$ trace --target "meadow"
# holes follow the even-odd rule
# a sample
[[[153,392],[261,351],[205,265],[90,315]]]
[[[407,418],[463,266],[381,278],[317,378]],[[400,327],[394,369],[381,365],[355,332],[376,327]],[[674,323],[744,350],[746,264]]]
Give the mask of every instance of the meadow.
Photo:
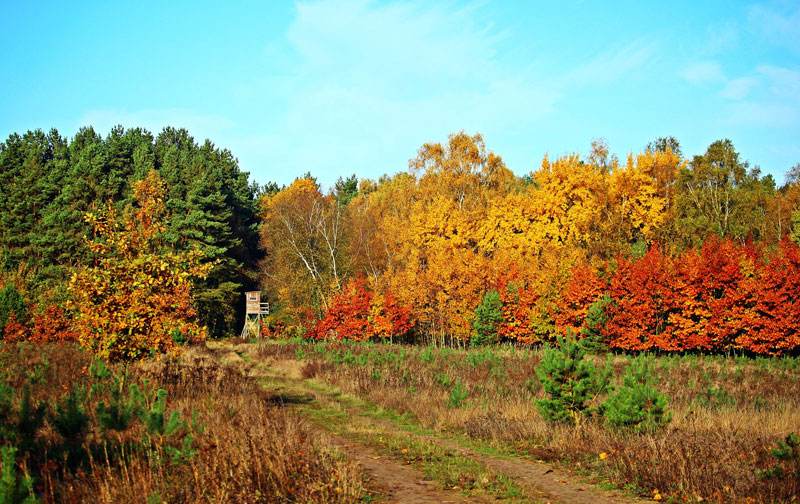
[[[779,463],[772,452],[777,443],[800,426],[800,360],[796,357],[757,357],[691,354],[654,356],[652,369],[658,389],[667,395],[669,420],[663,427],[641,432],[611,428],[598,414],[575,426],[547,423],[535,406],[545,395],[535,372],[542,360],[543,349],[521,349],[510,346],[463,349],[346,342],[312,342],[297,339],[289,342],[246,345],[248,356],[271,367],[292,361],[302,361],[301,377],[325,383],[440,434],[488,447],[504,456],[554,462],[575,473],[583,473],[600,486],[624,488],[636,495],[676,502],[794,502],[800,494],[798,458],[780,464],[786,472],[794,471],[794,478],[766,478],[763,473]],[[599,367],[607,362],[613,370],[612,384],[617,385],[633,358],[625,353],[590,357]]]
[[[516,467],[528,471],[550,466],[588,499],[613,489],[616,493],[608,502],[632,502],[643,499],[672,502],[796,502],[800,491],[798,456],[780,461],[772,451],[800,425],[800,358],[689,354],[649,356],[654,386],[668,398],[664,423],[640,430],[614,427],[600,411],[613,389],[594,395],[580,423],[555,422],[545,417],[537,404],[547,396],[536,372],[548,358],[544,347],[491,346],[466,349],[365,342],[292,340],[286,341],[236,340],[183,347],[182,355],[125,363],[108,363],[71,343],[1,343],[0,350],[1,502],[347,502],[404,501],[387,489],[387,474],[409,466],[413,472],[395,477],[412,485],[429,480],[433,491],[444,491],[470,502],[571,502],[566,495],[541,493],[537,484],[505,469]],[[599,369],[609,369],[611,386],[620,390],[625,371],[637,362],[633,356],[620,353],[585,357]],[[375,477],[373,459],[384,465],[384,481]],[[422,494],[417,502],[443,498],[438,494]]]
[[[254,380],[223,364],[205,347],[189,347],[181,357],[109,365],[74,345],[0,344],[0,473],[0,503],[62,502],[117,503],[206,502],[358,502],[368,493],[357,465],[331,449],[323,434],[292,412],[276,405]]]

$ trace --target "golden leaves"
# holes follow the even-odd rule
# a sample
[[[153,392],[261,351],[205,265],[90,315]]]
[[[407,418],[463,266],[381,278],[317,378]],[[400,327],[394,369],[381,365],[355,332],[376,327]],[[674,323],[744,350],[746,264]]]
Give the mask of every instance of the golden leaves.
[[[71,295],[70,303],[75,310],[74,323],[80,343],[103,357],[114,359],[138,358],[153,352],[159,353],[174,350],[175,346],[170,334],[178,330],[187,341],[205,339],[205,330],[192,322],[195,316],[191,291],[194,278],[206,277],[214,263],[204,262],[204,254],[198,250],[178,252],[162,246],[158,237],[165,230],[164,222],[167,212],[163,197],[167,186],[155,172],[151,171],[145,179],[134,184],[134,196],[139,206],[135,209],[129,208],[123,219],[110,207],[91,216],[97,238],[89,244],[97,255],[96,265],[73,274],[68,287]]]

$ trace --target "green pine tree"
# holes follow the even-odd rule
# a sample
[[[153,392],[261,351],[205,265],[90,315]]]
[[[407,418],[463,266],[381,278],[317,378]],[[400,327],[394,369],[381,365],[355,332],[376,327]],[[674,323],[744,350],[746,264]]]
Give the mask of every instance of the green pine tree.
[[[671,415],[667,410],[668,398],[657,389],[654,384],[656,377],[653,368],[654,356],[640,355],[633,359],[627,369],[621,385],[615,394],[611,395],[603,404],[602,408],[607,425],[616,428],[630,429],[636,432],[651,432],[671,421]]]
[[[606,311],[607,306],[612,303],[611,297],[608,293],[604,293],[597,301],[590,306],[583,326],[580,331],[582,338],[580,342],[581,346],[589,353],[597,354],[608,352],[608,345],[603,337],[603,329],[608,321],[608,317]]]
[[[492,289],[485,294],[480,304],[475,308],[472,323],[473,332],[471,342],[474,345],[483,345],[499,342],[497,327],[503,320],[502,310],[502,305],[499,294],[496,290]]]
[[[582,418],[593,414],[594,410],[589,403],[607,390],[612,369],[608,364],[602,369],[597,369],[586,357],[585,349],[568,334],[566,339],[558,336],[558,347],[546,349],[540,364],[536,369],[536,375],[544,390],[550,398],[537,400],[537,408],[546,421],[580,425]]]

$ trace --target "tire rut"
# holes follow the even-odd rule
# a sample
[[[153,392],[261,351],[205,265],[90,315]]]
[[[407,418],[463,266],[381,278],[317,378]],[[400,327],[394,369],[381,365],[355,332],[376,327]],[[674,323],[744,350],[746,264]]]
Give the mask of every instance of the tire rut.
[[[411,433],[384,419],[378,419],[365,415],[358,407],[345,405],[340,401],[308,386],[299,374],[295,361],[288,360],[290,373],[273,372],[265,369],[275,363],[251,363],[250,373],[284,383],[296,390],[301,390],[315,401],[338,405],[351,416],[389,433],[414,437],[457,452],[463,456],[479,461],[492,471],[514,478],[516,482],[526,487],[531,495],[535,495],[538,501],[583,504],[623,504],[642,503],[644,499],[629,496],[620,490],[604,490],[576,481],[573,476],[546,462],[504,458],[478,453],[452,439]],[[468,499],[449,491],[445,493],[440,490],[421,486],[426,485],[419,471],[407,465],[394,462],[389,466],[403,469],[390,469],[387,473],[378,461],[386,462],[388,458],[361,444],[338,437],[335,444],[358,460],[377,480],[386,482],[389,488],[395,488],[389,494],[391,499],[397,498],[396,502],[484,502],[475,498]],[[243,362],[247,362],[231,346],[225,348]],[[425,489],[423,500],[411,500],[416,493]],[[429,490],[436,490],[441,494],[436,497]]]
[[[426,480],[422,472],[411,466],[400,462],[393,457],[384,455],[365,445],[328,432],[324,432],[325,438],[338,450],[359,463],[368,479],[369,486],[380,494],[384,502],[392,502],[412,504],[447,503],[459,504],[491,502],[484,499],[466,497],[455,491],[448,491],[438,488],[434,481]],[[224,345],[209,342],[209,348],[220,360],[223,364],[235,366],[242,363],[246,365],[248,374],[257,376],[275,378],[272,374],[258,372],[234,350]],[[325,399],[322,395],[311,389],[309,396],[316,400]],[[298,402],[307,402],[302,400],[288,401],[278,400],[284,405]]]

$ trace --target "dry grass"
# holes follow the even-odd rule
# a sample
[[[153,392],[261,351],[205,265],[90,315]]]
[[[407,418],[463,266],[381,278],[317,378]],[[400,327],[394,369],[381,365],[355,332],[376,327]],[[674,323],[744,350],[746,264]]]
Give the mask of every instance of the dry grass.
[[[144,390],[167,389],[167,409],[179,411],[187,424],[186,430],[194,435],[194,456],[177,462],[170,459],[167,445],[179,446],[185,435],[172,439],[166,436],[144,444],[142,425],[134,425],[122,432],[104,432],[98,425],[94,405],[87,402],[83,405],[90,418],[89,428],[78,450],[84,455],[80,461],[69,461],[59,454],[65,440],[52,430],[53,405],[76,383],[89,390],[93,383],[87,372],[91,364],[91,358],[72,346],[35,347],[21,345],[0,351],[0,376],[18,391],[26,384],[28,373],[20,370],[40,369],[40,375],[30,386],[35,400],[44,402],[49,410],[44,423],[35,434],[34,448],[18,460],[19,471],[27,471],[36,478],[35,488],[39,498],[46,502],[140,503],[145,502],[358,502],[367,494],[362,475],[355,463],[332,451],[327,440],[262,391],[253,380],[230,368],[219,365],[206,349],[192,347],[179,359],[144,362],[130,366],[128,382],[140,384]]]
[[[661,391],[669,395],[673,419],[667,428],[653,434],[639,435],[606,429],[600,421],[588,422],[579,430],[545,424],[535,407],[536,399],[543,397],[533,372],[540,359],[540,351],[504,349],[466,351],[385,345],[293,344],[258,346],[253,355],[268,361],[303,358],[307,362],[303,376],[317,378],[398,413],[410,413],[426,427],[486,440],[508,449],[528,453],[541,458],[566,461],[590,467],[616,485],[635,488],[646,494],[657,488],[661,494],[682,500],[730,502],[788,502],[798,499],[798,482],[766,480],[755,475],[757,470],[771,467],[776,462],[769,452],[776,440],[800,429],[800,359],[758,359],[694,356],[657,358],[655,369]],[[613,356],[612,363],[618,377],[629,360],[624,356]],[[458,400],[458,387],[468,392],[463,402]]]

